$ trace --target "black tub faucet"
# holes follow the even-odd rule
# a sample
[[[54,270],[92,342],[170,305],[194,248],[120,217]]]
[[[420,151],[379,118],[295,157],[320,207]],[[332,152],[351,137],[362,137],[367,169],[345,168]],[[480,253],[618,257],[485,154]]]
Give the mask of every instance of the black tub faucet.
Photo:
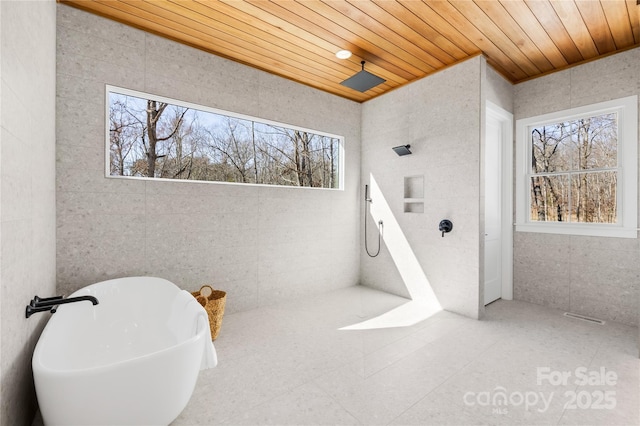
[[[26,307],[26,311],[25,313],[27,319],[33,314],[39,312],[49,311],[55,314],[57,305],[72,303],[82,301],[90,301],[93,305],[97,305],[99,302],[95,296],[86,296],[81,296],[68,298],[64,298],[64,296],[58,296],[46,298],[42,298],[35,296]]]

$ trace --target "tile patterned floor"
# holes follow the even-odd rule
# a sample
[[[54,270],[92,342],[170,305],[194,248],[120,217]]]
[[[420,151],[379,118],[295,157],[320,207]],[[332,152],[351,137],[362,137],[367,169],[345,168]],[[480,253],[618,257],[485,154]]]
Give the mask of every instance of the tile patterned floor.
[[[172,425],[404,425],[449,424],[640,425],[640,362],[638,358],[637,329],[610,322],[602,326],[564,317],[559,311],[517,301],[499,301],[489,306],[485,320],[476,321],[444,311],[413,326],[344,332],[338,329],[379,315],[407,302],[401,298],[362,287],[353,287],[310,298],[226,316],[220,336],[215,343],[219,359],[218,367],[202,372],[190,403]]]

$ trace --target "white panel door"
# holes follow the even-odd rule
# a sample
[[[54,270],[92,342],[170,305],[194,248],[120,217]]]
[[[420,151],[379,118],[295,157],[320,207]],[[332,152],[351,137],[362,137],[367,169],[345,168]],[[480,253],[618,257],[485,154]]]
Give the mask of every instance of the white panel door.
[[[485,226],[484,301],[485,305],[499,299],[502,294],[502,245],[501,226],[502,222],[501,213],[501,196],[502,190],[501,179],[502,161],[501,157],[502,135],[502,123],[488,114],[486,126],[485,151]]]

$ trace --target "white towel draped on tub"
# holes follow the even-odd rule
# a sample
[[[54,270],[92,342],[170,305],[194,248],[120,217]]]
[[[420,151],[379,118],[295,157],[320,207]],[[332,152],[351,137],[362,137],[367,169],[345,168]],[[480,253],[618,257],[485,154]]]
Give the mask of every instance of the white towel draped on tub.
[[[172,317],[178,316],[180,318],[194,318],[195,329],[193,330],[193,334],[197,334],[204,329],[205,335],[204,347],[201,366],[201,370],[212,368],[217,365],[217,355],[211,338],[208,315],[206,311],[188,291],[182,290],[176,296],[172,308]],[[178,325],[185,322],[175,318],[175,320],[171,320],[171,326],[180,326]],[[195,316],[192,312],[196,312]]]
[[[204,315],[198,318],[198,323],[203,322],[202,326],[206,328],[206,334],[204,344],[204,351],[202,359],[201,370],[212,368],[216,367],[217,363],[217,354],[215,348],[211,339],[208,316],[204,311]],[[204,310],[200,304],[196,302],[200,307]]]

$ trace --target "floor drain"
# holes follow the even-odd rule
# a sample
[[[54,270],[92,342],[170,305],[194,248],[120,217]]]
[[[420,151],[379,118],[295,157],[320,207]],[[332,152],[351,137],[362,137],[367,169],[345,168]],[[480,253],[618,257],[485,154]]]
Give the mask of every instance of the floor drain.
[[[585,316],[578,314],[568,312],[564,312],[564,316],[589,322],[594,323],[601,325],[605,325],[605,321],[598,319]]]

